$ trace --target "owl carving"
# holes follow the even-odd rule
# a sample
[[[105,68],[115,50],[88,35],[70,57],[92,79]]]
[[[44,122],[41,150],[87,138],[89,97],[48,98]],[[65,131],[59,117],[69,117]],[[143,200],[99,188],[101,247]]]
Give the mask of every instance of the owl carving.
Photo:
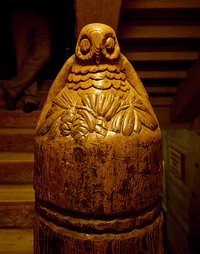
[[[59,137],[71,137],[75,142],[82,143],[89,139],[96,140],[103,139],[110,135],[117,135],[130,136],[141,132],[142,128],[147,128],[154,132],[158,127],[158,123],[148,99],[148,96],[140,80],[131,64],[121,52],[116,35],[113,29],[105,24],[98,23],[94,23],[85,26],[82,30],[78,38],[74,55],[68,59],[57,76],[52,86],[38,122],[37,131],[37,135],[46,135],[50,138]]]

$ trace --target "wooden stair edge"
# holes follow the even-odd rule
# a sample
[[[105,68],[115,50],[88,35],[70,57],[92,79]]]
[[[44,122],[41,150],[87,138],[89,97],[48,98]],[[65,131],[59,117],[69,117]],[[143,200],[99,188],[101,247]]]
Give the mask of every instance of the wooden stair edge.
[[[197,51],[136,51],[132,50],[132,51],[124,49],[123,53],[129,61],[149,61],[147,62],[154,61],[198,61],[199,57],[199,52]]]
[[[18,184],[32,184],[33,182],[34,166],[34,153],[32,152],[27,153],[19,152],[0,152],[0,184],[9,184],[13,185]]]
[[[33,254],[33,229],[29,229],[23,228],[24,229],[19,228],[9,229],[2,229],[1,227],[0,232],[0,254]]]
[[[7,203],[18,202],[24,202],[33,203],[35,199],[33,186],[32,184],[28,184],[18,185],[19,184],[11,185],[6,184],[2,185],[1,183],[0,188],[0,202],[1,204],[5,202]]]
[[[31,184],[27,185],[23,184],[25,185],[0,185],[0,215],[1,213],[0,220],[0,228],[31,228],[33,227],[34,219],[34,192],[33,187]]]
[[[9,128],[9,129],[13,128],[29,129],[35,129],[37,122],[39,118],[40,112],[41,114],[41,109],[39,109],[30,113],[25,113],[20,109],[13,111],[6,110],[4,104],[1,104],[0,102],[0,128]],[[0,97],[1,99],[1,94]]]
[[[25,163],[32,163],[34,159],[34,155],[33,152],[0,152],[0,163],[5,163],[9,161],[10,163],[10,161],[14,163],[24,162]]]
[[[187,25],[182,26],[180,25],[172,26],[174,25],[161,25],[163,26],[155,25],[135,25],[127,24],[127,22],[121,22],[119,26],[119,30],[118,35],[119,39],[144,39],[142,40],[149,39],[172,39],[170,40],[179,39],[194,39],[192,38],[200,39],[200,25],[195,25],[191,26]]]
[[[181,9],[196,8],[200,8],[200,2],[197,0],[193,0],[187,1],[189,0],[184,0],[180,1],[180,0],[169,1],[163,0],[159,1],[153,0],[152,1],[146,0],[135,1],[129,0],[125,0],[127,1],[122,1],[122,5],[121,6],[122,10],[125,9],[151,9],[155,8],[158,9],[166,9],[164,8],[171,9]]]
[[[18,128],[10,127],[0,127],[0,135],[20,135],[24,134],[22,135],[27,134],[34,135],[36,132],[35,128],[30,128],[22,127]]]

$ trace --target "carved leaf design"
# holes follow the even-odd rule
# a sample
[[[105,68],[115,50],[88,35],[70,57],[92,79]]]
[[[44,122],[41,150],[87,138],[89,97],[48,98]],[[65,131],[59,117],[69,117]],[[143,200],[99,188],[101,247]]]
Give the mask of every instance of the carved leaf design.
[[[95,129],[96,133],[98,136],[102,136],[105,137],[107,133],[108,129],[108,124],[104,118],[99,118],[96,120],[96,124]]]
[[[122,122],[121,131],[124,136],[130,136],[132,133],[134,129],[135,119],[134,109],[131,107],[130,107],[124,112]]]
[[[134,111],[134,116],[135,120],[134,127],[134,132],[139,133],[141,131],[142,127],[141,121],[140,120],[135,110]]]
[[[121,133],[125,136],[130,136],[133,132],[138,133],[141,131],[143,125],[152,130],[155,130],[158,126],[156,120],[151,116],[149,112],[145,112],[134,107],[130,106],[128,109],[120,111],[111,119],[110,124],[110,130],[115,132],[117,133]]]
[[[57,107],[56,105],[55,107],[50,110],[46,119],[45,123],[40,126],[37,131],[37,134],[40,135],[44,135],[49,132],[53,124],[55,126],[57,122],[58,118],[59,119],[66,114],[66,111],[62,109]]]
[[[95,129],[95,122],[96,118],[95,118],[94,114],[93,114],[86,109],[81,109],[83,110],[79,110],[78,112],[81,116],[82,118],[80,119],[83,119],[87,124],[89,132],[93,132]]]
[[[84,142],[86,138],[89,133],[89,129],[88,125],[85,120],[82,116],[78,114],[76,117],[75,121],[73,123],[71,131],[71,134],[74,139],[77,143],[82,143]]]
[[[145,106],[144,102],[139,99],[134,98],[136,97],[129,96],[128,99],[129,102],[132,107],[134,107],[136,115],[137,115],[137,119],[141,121],[142,125],[143,125],[148,128],[154,131],[155,130],[157,129],[158,125],[156,118],[153,116],[148,108],[148,107]]]
[[[154,131],[155,130],[157,129],[158,125],[157,121],[155,119],[150,113],[150,112],[143,111],[138,109],[137,107],[136,109],[135,109],[142,124],[148,128]]]
[[[119,112],[111,119],[110,124],[110,130],[114,132],[119,133],[121,132],[121,126],[122,124],[124,111],[121,111]]]
[[[66,109],[72,107],[76,106],[77,102],[76,103],[76,98],[72,92],[72,91],[66,88],[64,88],[56,97],[53,101],[53,104],[55,104],[62,108]]]
[[[154,131],[155,130],[157,129],[158,125],[157,120],[155,118],[148,109],[145,105],[145,104],[140,101],[141,100],[136,100],[134,103],[134,107],[139,118],[142,124],[148,128],[149,128]]]
[[[73,123],[75,118],[76,118],[76,109],[77,108],[73,107],[67,110],[66,111],[66,115],[63,116],[60,120],[60,122],[59,129],[62,136],[66,136],[70,135],[72,126]]]
[[[107,120],[108,121],[114,117],[117,112],[122,110],[124,107],[125,106],[126,108],[125,101],[121,100],[119,97],[115,96],[114,95],[112,102],[109,106],[108,110],[105,115],[105,117]]]
[[[98,94],[88,93],[87,94],[83,94],[82,99],[83,104],[88,107],[92,109],[96,114],[96,116],[100,116],[105,118],[108,121],[113,117],[122,105],[124,102],[119,97],[109,93],[102,93]]]
[[[52,127],[53,125],[55,130],[57,126],[58,126],[61,118],[67,115],[70,117],[70,115],[74,109],[76,104],[76,100],[75,99],[72,95],[70,90],[64,88],[56,97],[54,100],[53,100],[51,109],[47,112],[45,123],[41,125],[38,129],[37,134],[40,135],[44,135],[50,131],[53,127]],[[61,120],[61,124],[63,123]],[[61,131],[63,132],[64,129]],[[67,128],[66,125],[65,128]],[[63,127],[64,128],[64,124]]]
[[[81,98],[82,100],[82,105],[71,106],[77,103],[71,100],[69,96],[63,93],[54,100],[54,104],[49,112],[48,112],[45,124],[40,128],[38,130],[39,135],[43,135],[49,132],[47,136],[51,137],[56,136],[52,133],[59,133],[63,136],[67,136],[71,135],[77,142],[83,142],[87,137],[89,133],[96,133],[97,137],[106,137],[108,130],[118,133],[120,133],[125,136],[129,136],[134,133],[139,133],[141,130],[143,125],[152,130],[155,130],[158,126],[156,119],[152,116],[143,103],[132,95],[125,98],[127,99],[122,99],[118,96],[108,93],[101,93],[97,94],[93,93],[83,93]],[[131,104],[126,104],[131,102]]]

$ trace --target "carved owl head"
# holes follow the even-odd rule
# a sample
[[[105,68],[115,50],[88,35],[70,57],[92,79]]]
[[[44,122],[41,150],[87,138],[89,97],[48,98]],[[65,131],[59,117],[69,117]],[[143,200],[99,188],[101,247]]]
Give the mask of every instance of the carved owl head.
[[[94,23],[96,24],[90,24],[85,26],[80,33],[76,46],[75,53],[77,59],[84,61],[88,61],[91,63],[96,64],[103,63],[104,61],[108,62],[110,60],[112,61],[117,59],[118,58],[120,53],[120,49],[116,35],[114,31],[111,27],[104,24],[98,23]]]

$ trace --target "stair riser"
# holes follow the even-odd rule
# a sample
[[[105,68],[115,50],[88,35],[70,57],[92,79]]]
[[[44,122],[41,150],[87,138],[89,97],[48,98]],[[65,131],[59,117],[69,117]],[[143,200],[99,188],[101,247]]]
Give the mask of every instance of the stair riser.
[[[13,162],[9,161],[7,162],[0,162],[0,184],[32,184],[33,182],[33,175],[34,167],[33,162]]]
[[[0,141],[1,139],[0,147],[0,151],[3,152],[33,152],[34,150],[34,139],[35,135],[30,133],[28,134],[24,133],[20,134],[15,134],[9,133],[11,134],[0,134]]]
[[[1,213],[0,220],[0,228],[33,228],[34,222],[34,202],[1,202],[0,205],[0,215]]]
[[[18,110],[14,111],[0,110],[0,127],[3,128],[11,128],[9,127],[16,128],[35,128],[40,114],[40,111],[36,111],[29,113],[25,113],[22,111]]]
[[[40,110],[43,106],[46,100],[47,96],[47,92],[40,94],[40,101],[39,108]],[[3,94],[0,93],[0,109],[4,109],[5,107],[4,97]],[[21,100],[17,102],[16,107],[17,109],[21,109],[23,108],[23,104],[22,100]]]

